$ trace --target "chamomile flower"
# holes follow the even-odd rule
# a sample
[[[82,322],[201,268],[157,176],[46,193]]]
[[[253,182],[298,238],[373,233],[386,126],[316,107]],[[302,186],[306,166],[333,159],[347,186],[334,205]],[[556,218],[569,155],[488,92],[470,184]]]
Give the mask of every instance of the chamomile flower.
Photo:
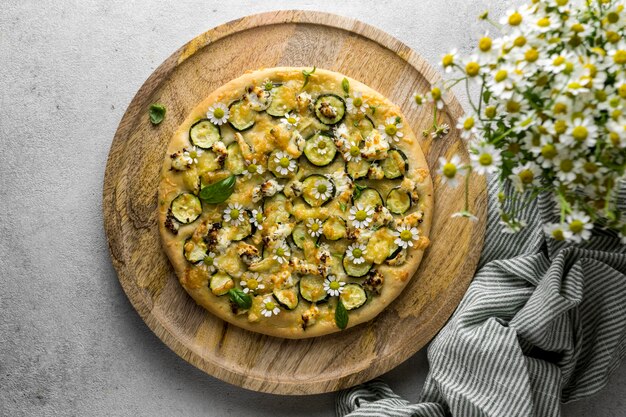
[[[324,281],[323,287],[327,294],[331,296],[339,296],[343,291],[344,287],[346,283],[340,280],[334,275],[329,275]]]
[[[183,159],[189,164],[197,164],[198,162],[198,157],[202,155],[203,153],[202,149],[200,149],[195,146],[191,146],[190,148],[185,150],[183,153]]]
[[[291,255],[289,247],[288,247],[284,241],[276,247],[274,251],[273,258],[274,259],[281,264],[288,262],[289,259]]]
[[[478,145],[470,155],[473,169],[477,174],[482,175],[490,174],[496,172],[501,165],[502,159],[500,151],[490,144],[483,143]]]
[[[573,183],[576,179],[576,162],[573,156],[563,150],[555,160],[555,167],[557,168],[556,175],[559,180],[563,183]]]
[[[265,217],[261,209],[257,210],[258,209],[253,209],[251,213],[251,217],[250,220],[253,225],[259,230],[263,230],[263,222],[265,221]]]
[[[522,165],[519,165],[513,168],[513,172],[509,177],[515,188],[518,192],[522,192],[529,187],[534,186],[539,186],[542,172],[540,167],[536,163],[529,161]]]
[[[523,7],[521,8],[508,10],[505,15],[500,19],[500,23],[504,25],[508,25],[512,27],[518,27],[527,19],[532,15],[531,10],[527,7]]]
[[[402,131],[403,125],[399,116],[391,116],[386,119],[384,124],[379,125],[378,129],[383,136],[389,141],[399,142],[404,135]]]
[[[476,80],[481,73],[482,68],[479,59],[477,55],[473,55],[466,59],[464,65],[465,73],[469,78],[471,80]]]
[[[597,128],[594,122],[587,118],[577,118],[572,123],[566,133],[560,137],[560,141],[566,145],[579,144],[589,147],[594,146],[596,142]]]
[[[271,296],[267,296],[269,297],[264,298],[262,304],[261,314],[265,317],[269,318],[273,315],[277,315],[280,313],[280,309],[278,305]]]
[[[407,225],[401,225],[396,231],[392,232],[393,236],[397,238],[393,241],[396,245],[405,249],[413,246],[413,241],[419,239],[419,233],[417,227],[411,227]]]
[[[445,90],[440,84],[436,84],[432,86],[430,91],[425,95],[427,102],[431,103],[436,106],[436,108],[440,110],[444,107],[445,94]]]
[[[419,107],[423,105],[426,100],[426,98],[425,96],[421,94],[416,92],[417,93],[414,93],[413,97],[415,104]]]
[[[328,200],[331,196],[333,189],[332,183],[326,179],[318,179],[315,183],[312,192],[313,196],[317,199],[323,201]]]
[[[372,217],[374,213],[374,209],[370,207],[365,207],[362,203],[358,203],[350,208],[348,218],[356,228],[360,229],[364,229],[368,227],[372,221]]]
[[[565,238],[569,241],[579,243],[584,240],[588,240],[591,236],[591,230],[593,229],[593,225],[589,216],[579,211],[574,211],[566,217],[567,228],[564,231]]]
[[[474,116],[464,116],[459,118],[457,123],[456,128],[462,130],[460,135],[462,139],[468,140],[477,133],[475,120]]]
[[[457,53],[458,52],[456,48],[454,48],[449,52],[445,54],[442,56],[440,64],[443,68],[446,73],[447,73],[451,72],[454,66]]]
[[[289,129],[293,129],[297,127],[300,120],[300,117],[290,113],[286,113],[284,117],[280,119],[281,123],[287,127]]]
[[[365,114],[367,110],[367,100],[363,98],[362,92],[354,92],[351,96],[346,99],[346,106],[349,113],[354,114],[359,114],[357,113]]]
[[[229,115],[229,110],[227,106],[222,103],[217,103],[208,108],[207,114],[207,118],[214,124],[220,126],[224,124],[228,121]]]
[[[265,285],[262,281],[262,277],[256,271],[251,273],[247,273],[244,277],[247,279],[242,279],[240,282],[241,287],[243,288],[243,292],[247,294],[254,294],[261,290],[265,289]]]
[[[363,255],[367,254],[366,253],[366,246],[363,244],[354,243],[347,247],[346,255],[350,261],[351,261],[355,264],[361,264],[365,262]]]
[[[250,178],[254,175],[256,174],[260,175],[263,174],[264,170],[262,165],[258,163],[256,159],[253,159],[251,162],[247,163],[247,165],[244,171],[244,173],[245,177],[249,179]]]
[[[517,78],[515,74],[516,69],[513,65],[505,64],[492,72],[491,78],[487,80],[487,85],[492,92],[499,97],[506,99],[510,98],[514,94],[513,87]]]
[[[489,63],[497,53],[493,47],[493,39],[489,36],[489,32],[485,32],[483,36],[479,39],[478,44],[478,48],[477,55],[480,65]]]
[[[286,152],[282,151],[276,153],[274,160],[277,165],[277,170],[279,174],[283,175],[287,175],[294,172],[296,168],[296,161],[289,156]]]
[[[561,241],[565,240],[565,231],[568,226],[558,223],[551,223],[544,226],[544,231],[548,236],[557,241]]]
[[[237,203],[230,203],[224,211],[223,218],[224,221],[229,223],[235,226],[237,226],[242,222],[244,218],[243,216],[244,210],[241,204]]]
[[[334,137],[341,141],[344,141],[348,139],[350,135],[350,133],[347,127],[344,123],[343,123],[334,129]]]
[[[309,219],[306,224],[309,234],[313,237],[319,237],[322,233],[322,225],[323,227],[321,220],[317,219]]]
[[[442,157],[439,158],[439,168],[436,173],[441,176],[442,182],[453,188],[454,188],[459,184],[458,178],[462,175],[460,175],[459,171],[461,167],[461,158],[455,154],[449,159]]]
[[[475,222],[479,219],[478,218],[470,212],[466,210],[463,210],[452,214],[451,218],[466,218],[470,220],[471,221]]]
[[[501,219],[498,224],[502,226],[501,233],[508,234],[514,234],[519,232],[523,228],[528,224],[525,221],[520,219]]]
[[[313,144],[317,153],[321,155],[325,155],[328,151],[328,143],[326,139],[325,139],[323,135],[318,135]]]
[[[207,268],[208,272],[211,273],[215,272],[217,270],[217,266],[216,255],[214,252],[210,252],[206,254],[207,255],[203,258],[202,262]]]
[[[353,141],[348,141],[345,145],[345,151],[343,152],[343,156],[346,161],[359,162],[361,159],[361,150],[357,143]]]

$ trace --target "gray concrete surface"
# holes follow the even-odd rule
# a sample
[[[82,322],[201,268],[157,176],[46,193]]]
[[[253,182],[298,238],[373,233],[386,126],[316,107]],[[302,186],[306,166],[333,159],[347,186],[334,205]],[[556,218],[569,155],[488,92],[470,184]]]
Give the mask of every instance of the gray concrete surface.
[[[260,394],[236,388],[204,374],[174,355],[147,328],[129,304],[118,283],[108,255],[102,223],[101,194],[105,163],[112,136],[127,104],[148,75],[180,45],[209,28],[249,13],[282,8],[316,9],[359,18],[394,35],[435,63],[442,53],[455,45],[466,52],[484,28],[474,17],[487,7],[499,15],[508,5],[498,0],[471,2],[467,0],[377,1],[276,0],[271,2],[251,1],[67,1],[3,0],[0,9],[0,195],[0,416],[333,416],[333,394],[294,398]],[[626,365],[616,371],[606,389],[592,399],[564,406],[563,416],[626,416]],[[393,388],[410,400],[416,400],[428,368],[423,351],[384,377]]]

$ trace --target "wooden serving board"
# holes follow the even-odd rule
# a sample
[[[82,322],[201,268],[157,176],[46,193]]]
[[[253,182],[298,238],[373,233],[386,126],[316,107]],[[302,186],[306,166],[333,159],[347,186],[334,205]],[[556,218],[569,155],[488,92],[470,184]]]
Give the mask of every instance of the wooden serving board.
[[[474,211],[480,219],[476,222],[450,217],[463,205],[463,186],[453,189],[443,186],[435,173],[440,156],[458,153],[467,161],[468,154],[454,127],[463,110],[454,97],[449,97],[442,119],[453,127],[451,133],[442,141],[421,137],[421,132],[430,126],[433,115],[430,106],[417,109],[412,100],[414,91],[426,92],[440,76],[410,48],[378,29],[355,20],[325,13],[298,11],[280,11],[250,16],[224,24],[197,37],[170,56],[148,79],[135,96],[123,117],[112,143],[105,175],[103,197],[104,220],[111,256],[121,284],[134,307],[154,333],[178,355],[207,373],[230,383],[254,390],[280,394],[312,394],[332,391],[352,386],[375,377],[395,367],[420,349],[439,331],[458,304],[472,278],[481,252],[485,228],[486,188],[483,178],[472,178],[469,189]],[[401,295],[373,321],[332,335],[302,340],[279,339],[242,330],[215,317],[195,304],[179,284],[160,243],[157,221],[157,191],[162,163],[170,137],[192,108],[213,90],[248,70],[276,66],[315,66],[339,72],[361,81],[383,94],[400,106],[408,122],[418,136],[432,172],[435,188],[435,205],[431,235],[432,242],[417,272]],[[155,128],[149,123],[147,111],[152,102],[162,102],[167,108],[167,118]]]

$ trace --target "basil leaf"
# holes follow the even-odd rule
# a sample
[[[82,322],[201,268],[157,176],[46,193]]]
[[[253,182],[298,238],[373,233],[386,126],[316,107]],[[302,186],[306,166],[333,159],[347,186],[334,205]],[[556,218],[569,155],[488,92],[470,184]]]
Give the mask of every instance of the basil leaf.
[[[309,82],[309,77],[316,71],[316,67],[314,66],[312,70],[308,71],[306,70],[302,70],[302,73],[304,77],[304,83],[302,87],[303,90]]]
[[[214,204],[223,202],[230,197],[233,192],[235,187],[236,179],[234,175],[232,175],[221,180],[206,186],[202,188],[199,194],[199,198],[207,203]]]
[[[229,299],[239,307],[243,309],[249,309],[252,305],[252,299],[249,294],[244,293],[241,289],[233,288],[228,291]]]
[[[335,322],[338,328],[343,329],[347,327],[349,319],[347,309],[346,311],[345,307],[341,301],[340,299],[335,309]]]
[[[342,81],[342,88],[346,95],[349,94],[349,83],[348,79],[344,77]]]
[[[161,104],[155,103],[150,105],[149,111],[149,115],[150,121],[153,125],[157,125],[159,124],[164,120],[166,112],[166,107]]]

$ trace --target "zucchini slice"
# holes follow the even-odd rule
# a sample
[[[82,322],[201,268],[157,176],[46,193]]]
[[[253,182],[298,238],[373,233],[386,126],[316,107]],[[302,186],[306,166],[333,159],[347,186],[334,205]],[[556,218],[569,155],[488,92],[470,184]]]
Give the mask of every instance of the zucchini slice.
[[[172,214],[176,220],[182,224],[187,224],[196,220],[202,214],[202,205],[200,199],[192,193],[182,193],[173,200],[170,207]]]
[[[336,94],[324,94],[319,96],[315,102],[314,108],[315,110],[315,114],[319,121],[326,125],[334,125],[342,121],[346,112],[346,108],[344,100]]]
[[[362,159],[357,162],[353,161],[349,161],[346,166],[346,170],[348,175],[354,180],[366,177],[368,173],[370,165],[370,162]]]
[[[319,276],[311,275],[304,275],[300,280],[299,284],[299,288],[300,294],[302,298],[310,302],[314,303],[318,303],[326,301],[328,297],[327,293],[324,289],[324,278]]]
[[[295,168],[293,172],[290,171],[286,174],[281,174],[278,169],[279,167],[279,162],[276,161],[276,155],[281,151],[275,148],[269,155],[267,165],[268,170],[277,178],[289,178],[294,176],[298,172],[299,168],[298,159],[292,159],[295,163]]]
[[[227,151],[228,153],[226,158],[224,167],[234,175],[239,175],[243,173],[246,169],[245,165],[245,161],[240,148],[239,144],[237,142],[233,142],[227,146]]]
[[[372,263],[366,261],[360,264],[356,264],[350,260],[349,260],[347,256],[344,256],[342,262],[344,270],[348,276],[358,278],[362,277],[369,273],[372,267]]]
[[[256,111],[252,109],[250,105],[247,101],[241,99],[232,103],[229,107],[229,123],[236,131],[244,131],[253,127],[256,121]]]
[[[263,211],[266,218],[266,222],[269,224],[279,223],[283,223],[289,220],[290,214],[290,202],[284,194],[280,193],[264,200],[263,203]]]
[[[388,156],[379,163],[384,173],[385,178],[390,179],[394,179],[399,178],[405,175],[408,170],[408,159],[405,154],[401,151],[397,149],[392,150],[388,151]]]
[[[366,246],[366,251],[364,255],[366,262],[370,262],[378,265],[383,263],[387,259],[394,254],[398,245],[395,244],[395,237],[392,230],[387,227],[383,227],[374,232],[370,238]]]
[[[221,136],[219,127],[214,125],[207,119],[201,119],[193,124],[190,128],[189,132],[190,142],[197,147],[204,149],[210,149],[214,143],[221,140]]]
[[[218,272],[210,278],[209,286],[213,294],[218,296],[222,296],[228,293],[228,291],[234,287],[234,282],[232,278],[227,274],[223,272]]]
[[[361,285],[355,283],[351,283],[344,286],[343,290],[340,296],[341,301],[346,309],[347,310],[352,310],[357,309],[365,304],[367,300],[367,295],[364,289]]]
[[[320,166],[325,166],[331,163],[334,159],[337,152],[336,146],[332,138],[325,134],[317,133],[307,140],[303,151],[306,157],[313,165]]]
[[[346,227],[345,220],[341,218],[336,216],[332,216],[325,221],[322,227],[322,232],[326,239],[333,241],[346,237]]]
[[[383,200],[380,194],[376,189],[370,188],[363,189],[358,197],[353,199],[353,204],[355,205],[359,203],[363,204],[364,207],[371,207],[373,208],[380,205],[383,205]]]
[[[285,95],[289,93],[288,89],[281,85],[277,85],[272,91],[272,98],[271,102],[269,106],[266,110],[267,114],[274,117],[282,117],[286,114],[292,110],[286,103],[286,99]]]
[[[288,310],[293,310],[297,307],[299,300],[298,292],[298,288],[294,286],[294,287],[284,289],[280,289],[274,288],[273,292],[273,296],[278,303],[279,304]]]
[[[398,214],[402,214],[406,212],[411,206],[411,198],[409,193],[402,190],[398,187],[391,190],[388,194],[386,200],[386,206],[391,213]]]
[[[335,194],[336,188],[332,180],[324,176],[316,174],[314,174],[307,177],[302,181],[303,185],[302,196],[306,203],[312,207],[318,207],[323,205],[332,200]],[[319,199],[317,196],[323,197]]]
[[[205,242],[201,240],[199,242],[195,242],[189,237],[185,242],[183,246],[183,253],[185,258],[191,263],[197,263],[201,261],[206,257],[207,253],[207,247]]]
[[[304,249],[304,242],[306,241],[308,234],[306,225],[302,222],[296,225],[293,229],[291,235],[292,240],[295,245],[300,249]]]
[[[362,137],[365,138],[372,132],[375,128],[374,122],[368,117],[370,116],[366,116],[360,120],[354,121],[353,126],[357,128],[360,132]]]
[[[240,241],[244,239],[253,234],[253,228],[246,211],[244,219],[241,223],[236,226],[235,225],[227,224],[222,228],[220,232],[226,234],[228,240],[233,241]]]

